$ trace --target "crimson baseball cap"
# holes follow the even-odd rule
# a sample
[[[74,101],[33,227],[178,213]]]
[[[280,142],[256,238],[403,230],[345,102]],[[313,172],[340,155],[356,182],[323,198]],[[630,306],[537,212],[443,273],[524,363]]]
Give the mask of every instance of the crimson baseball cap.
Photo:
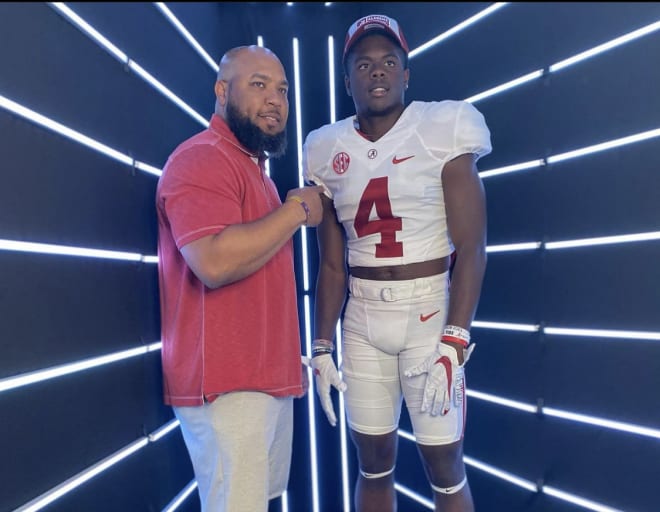
[[[348,53],[358,40],[371,31],[376,30],[383,32],[392,38],[403,50],[407,57],[409,50],[408,45],[397,21],[392,18],[385,15],[375,14],[371,14],[363,17],[354,22],[347,31],[342,60],[345,62]]]

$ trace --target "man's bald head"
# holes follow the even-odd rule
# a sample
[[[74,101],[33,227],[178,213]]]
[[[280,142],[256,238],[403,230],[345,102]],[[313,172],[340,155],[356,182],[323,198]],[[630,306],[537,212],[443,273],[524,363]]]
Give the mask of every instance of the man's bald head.
[[[257,140],[262,135],[267,138],[285,136],[285,130],[288,117],[288,83],[284,69],[278,57],[270,49],[253,45],[236,47],[226,52],[221,59],[215,86],[216,100],[215,113],[226,120],[243,145],[251,151],[277,153],[272,147],[270,149]],[[254,132],[254,137],[246,134],[246,129]],[[244,135],[242,141],[239,134]]]

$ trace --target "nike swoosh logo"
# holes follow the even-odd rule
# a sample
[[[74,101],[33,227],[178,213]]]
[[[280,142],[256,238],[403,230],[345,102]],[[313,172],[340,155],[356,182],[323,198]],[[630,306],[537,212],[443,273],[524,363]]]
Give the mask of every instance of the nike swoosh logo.
[[[395,156],[393,157],[392,162],[394,164],[398,164],[403,162],[414,157],[416,155],[412,155],[410,156],[409,156],[399,159]]]
[[[421,322],[425,322],[435,315],[441,311],[439,310],[437,310],[432,313],[428,314],[429,315],[420,314],[419,318]]]

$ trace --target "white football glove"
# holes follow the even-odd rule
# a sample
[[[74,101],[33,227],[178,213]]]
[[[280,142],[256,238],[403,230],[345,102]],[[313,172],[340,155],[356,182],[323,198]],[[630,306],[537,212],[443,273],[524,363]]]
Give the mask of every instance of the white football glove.
[[[335,426],[337,421],[330,394],[330,390],[331,386],[335,387],[338,391],[342,392],[346,390],[347,386],[343,381],[339,375],[333,359],[330,354],[323,354],[313,357],[310,362],[308,357],[303,357],[303,363],[312,368],[315,379],[316,390],[320,399],[321,405],[331,425]]]
[[[460,406],[464,399],[464,367],[476,345],[472,343],[464,352],[464,363],[459,366],[456,350],[452,347],[442,342],[438,342],[436,350],[431,354],[420,364],[405,370],[404,375],[409,378],[427,373],[421,408],[421,412],[429,412],[432,416],[445,415],[451,410],[452,406]]]

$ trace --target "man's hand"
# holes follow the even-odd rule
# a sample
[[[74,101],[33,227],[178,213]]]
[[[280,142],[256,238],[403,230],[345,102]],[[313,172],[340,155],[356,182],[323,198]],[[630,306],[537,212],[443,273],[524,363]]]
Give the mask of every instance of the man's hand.
[[[314,371],[316,389],[323,409],[331,425],[335,426],[337,421],[330,394],[330,390],[331,386],[335,387],[338,391],[342,392],[346,390],[347,386],[340,377],[334,362],[330,354],[323,354],[312,357],[311,362],[306,358],[309,365]]]
[[[451,410],[452,405],[460,406],[464,399],[464,367],[476,345],[470,345],[464,352],[464,358],[463,363],[459,365],[456,349],[444,343],[439,342],[435,351],[431,354],[420,364],[405,370],[404,375],[409,378],[427,373],[421,408],[421,412],[429,412],[432,416],[445,415]]]
[[[321,195],[324,191],[323,187],[314,185],[315,186],[308,186],[290,190],[285,200],[294,197],[298,198],[297,202],[303,201],[306,207],[302,206],[307,214],[305,226],[310,227],[315,227],[321,222],[323,214],[323,208],[321,200]]]

